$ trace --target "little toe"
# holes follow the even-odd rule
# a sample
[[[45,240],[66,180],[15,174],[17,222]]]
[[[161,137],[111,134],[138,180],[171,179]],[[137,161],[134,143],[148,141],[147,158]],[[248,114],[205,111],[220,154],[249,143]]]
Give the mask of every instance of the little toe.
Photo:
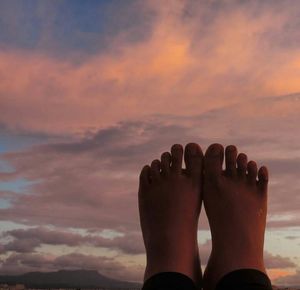
[[[222,145],[217,143],[209,146],[205,153],[204,162],[205,174],[209,177],[217,177],[221,175],[222,173],[222,167],[224,156],[224,149]]]
[[[258,174],[258,185],[260,189],[264,192],[267,192],[268,178],[269,180],[268,173],[268,169],[264,166],[263,166],[259,169]]]
[[[202,174],[203,158],[203,154],[201,149],[199,145],[195,143],[190,143],[186,145],[185,150],[184,158],[186,166],[186,171],[188,175],[192,177],[192,179],[196,181],[200,181],[201,179]]]
[[[247,165],[247,159],[248,159],[246,154],[242,153],[240,153],[237,158],[237,170],[238,176],[239,176],[244,179],[246,177]]]
[[[171,149],[171,171],[178,174],[181,173],[182,169],[183,150],[183,147],[179,144],[174,144]]]
[[[249,182],[254,184],[256,182],[257,174],[257,166],[256,162],[252,161],[249,161],[247,165],[248,176],[247,174],[248,180]]]
[[[153,181],[158,181],[160,178],[160,173],[161,165],[160,160],[156,159],[152,161],[151,166],[151,176]]]
[[[225,150],[225,158],[226,170],[225,168],[226,175],[231,176],[235,176],[236,174],[236,166],[237,152],[237,148],[233,145],[229,145],[231,146],[227,146]]]
[[[171,154],[168,152],[164,152],[161,156],[161,165],[162,175],[167,176],[169,175],[170,171],[171,158]]]
[[[140,186],[143,187],[147,186],[151,183],[150,182],[151,169],[149,165],[145,165],[141,171],[139,179],[140,179]]]

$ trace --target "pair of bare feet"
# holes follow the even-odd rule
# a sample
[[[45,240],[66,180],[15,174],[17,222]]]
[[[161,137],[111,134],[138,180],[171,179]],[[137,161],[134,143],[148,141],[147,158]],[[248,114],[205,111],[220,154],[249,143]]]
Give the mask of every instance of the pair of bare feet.
[[[261,167],[258,172],[256,163],[252,161],[248,162],[246,154],[240,153],[238,156],[236,146],[228,146],[225,151],[225,170],[222,169],[224,150],[221,144],[211,144],[203,156],[200,146],[194,143],[189,143],[185,148],[184,153],[182,146],[177,144],[172,146],[171,153],[166,152],[161,155],[161,160],[154,160],[150,166],[146,165],[142,170],[140,175],[139,196],[139,203],[140,219],[147,259],[144,281],[159,272],[178,272],[186,275],[192,279],[197,286],[203,285],[205,290],[213,290],[220,279],[229,272],[240,269],[249,268],[265,272],[263,257],[263,249],[267,207],[267,193],[268,173],[266,167]],[[197,239],[198,220],[203,200],[204,205],[209,222],[212,236],[212,251],[206,268],[202,277]],[[182,168],[183,157],[187,168]]]

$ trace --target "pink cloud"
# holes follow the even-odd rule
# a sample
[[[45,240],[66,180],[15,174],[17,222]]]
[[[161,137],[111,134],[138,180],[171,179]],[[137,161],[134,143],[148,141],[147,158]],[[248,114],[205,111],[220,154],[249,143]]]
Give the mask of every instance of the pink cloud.
[[[292,121],[300,117],[292,114],[276,122],[273,117],[253,119],[246,116],[237,123],[232,121],[229,116],[236,116],[239,105],[189,118],[174,117],[170,121],[164,117],[142,122],[125,122],[79,139],[36,146],[23,151],[2,154],[2,158],[16,170],[9,177],[12,182],[16,178],[23,178],[32,182],[21,194],[8,194],[2,191],[2,198],[10,200],[11,207],[0,209],[0,215],[3,220],[9,220],[32,225],[40,225],[49,224],[66,227],[76,227],[101,230],[109,227],[122,232],[139,230],[136,193],[138,185],[139,171],[144,163],[149,163],[163,152],[170,149],[171,144],[176,143],[199,142],[204,150],[208,143],[219,142],[225,145],[236,144],[240,150],[248,153],[250,159],[255,158],[259,165],[269,165],[271,177],[269,200],[269,226],[294,226],[299,222],[296,205],[299,198],[297,191],[299,184],[296,178],[298,165],[297,148],[292,144],[298,144],[299,135],[291,133]],[[270,121],[274,123],[280,131],[266,130]],[[287,189],[291,198],[281,200]],[[212,138],[218,129],[222,134],[216,139]],[[267,101],[272,106],[272,99]],[[244,130],[238,130],[237,125]],[[297,97],[290,97],[291,101]],[[283,217],[278,220],[277,215]],[[258,109],[261,103],[257,102]]]
[[[107,238],[97,235],[82,235],[71,232],[67,230],[54,230],[43,227],[37,227],[35,228],[11,230],[3,233],[1,237],[5,238],[10,237],[10,241],[2,245],[2,253],[12,251],[22,253],[28,253],[33,252],[42,245],[65,245],[70,247],[85,246],[91,246],[96,248],[101,247],[118,250],[126,254],[144,254],[145,250],[143,244],[141,232],[130,232],[123,235],[125,236],[111,238]]]
[[[300,91],[298,79],[300,71],[298,51],[288,47],[272,50],[275,44],[280,41],[280,36],[284,31],[286,24],[296,19],[292,8],[277,9],[272,6],[262,7],[257,14],[257,4],[249,4],[233,6],[225,11],[211,11],[210,6],[199,3],[191,6],[185,1],[164,7],[155,1],[145,2],[145,7],[156,15],[152,30],[146,38],[138,42],[129,42],[123,34],[111,39],[111,53],[104,52],[76,62],[71,58],[57,59],[38,52],[0,50],[0,63],[1,79],[0,122],[12,130],[20,130],[64,135],[83,133],[87,130],[96,130],[124,120],[142,118],[155,114],[172,114],[185,116],[199,113],[256,98],[290,93]],[[188,7],[190,12],[186,18],[185,12]],[[205,21],[210,18],[209,26]]]
[[[271,269],[277,269],[292,268],[296,267],[296,265],[291,259],[287,257],[283,257],[279,255],[274,255],[268,252],[264,252],[264,257],[266,268]]]
[[[203,148],[212,142],[233,143],[256,160],[269,166],[271,173],[269,217],[269,227],[282,227],[299,226],[298,202],[299,128],[300,96],[286,94],[300,91],[299,78],[299,50],[283,44],[282,37],[288,37],[285,31],[287,24],[297,20],[293,7],[267,6],[260,7],[249,3],[212,12],[203,2],[174,2],[174,6],[162,5],[154,0],[144,5],[157,16],[152,31],[141,41],[131,43],[123,34],[111,40],[111,51],[78,60],[71,58],[60,59],[38,52],[0,50],[0,123],[11,131],[39,132],[53,136],[69,137],[65,143],[59,141],[1,155],[14,168],[14,172],[0,172],[0,181],[14,181],[19,177],[34,182],[21,193],[1,190],[0,197],[10,202],[10,207],[0,209],[1,220],[36,226],[54,225],[58,228],[81,228],[98,233],[105,229],[114,229],[126,235],[112,239],[85,237],[60,230],[50,231],[41,228],[9,233],[14,239],[1,247],[1,252],[16,251],[21,253],[11,255],[2,263],[3,271],[19,271],[32,270],[44,265],[45,271],[60,267],[73,267],[77,264],[88,267],[103,267],[96,257],[71,254],[59,258],[30,253],[42,245],[91,245],[116,249],[128,254],[139,254],[143,249],[140,235],[136,196],[138,175],[141,167],[170,148],[172,143],[199,142]],[[283,257],[267,254],[266,258],[271,268],[279,265],[292,266],[292,262]],[[120,276],[136,277],[141,269],[124,270],[124,267],[113,264],[111,268]],[[202,249],[204,264],[209,254],[209,244],[203,244]],[[208,229],[207,223],[200,228]]]

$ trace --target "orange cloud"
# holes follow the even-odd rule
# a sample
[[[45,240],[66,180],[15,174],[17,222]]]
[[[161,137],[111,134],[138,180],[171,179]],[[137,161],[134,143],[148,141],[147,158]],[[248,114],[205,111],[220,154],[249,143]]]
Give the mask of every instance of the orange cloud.
[[[190,15],[183,17],[186,2],[180,1],[162,7],[158,2],[150,1],[145,6],[156,14],[156,21],[151,32],[143,41],[133,43],[126,41],[126,34],[111,39],[111,52],[103,52],[77,63],[73,58],[57,59],[38,52],[12,51],[0,51],[0,73],[1,77],[0,92],[0,122],[11,129],[60,134],[74,134],[107,126],[123,120],[142,118],[155,114],[172,114],[185,116],[204,112],[208,110],[257,98],[300,91],[299,76],[300,72],[299,59],[299,52],[288,53],[286,49],[269,50],[276,38],[264,37],[270,32],[279,32],[288,20],[289,10],[279,14],[274,10],[264,10],[254,18],[247,6],[237,7],[223,13],[211,14],[213,20],[207,26],[203,20],[204,8],[202,4],[196,4]]]
[[[276,280],[276,279],[288,276],[293,275],[297,272],[296,271],[295,269],[268,269],[267,271],[268,275],[271,280]]]

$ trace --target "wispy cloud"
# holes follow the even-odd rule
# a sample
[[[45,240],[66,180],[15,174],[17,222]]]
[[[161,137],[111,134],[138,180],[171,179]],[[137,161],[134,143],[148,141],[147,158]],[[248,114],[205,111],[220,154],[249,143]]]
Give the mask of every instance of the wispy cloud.
[[[9,239],[9,242],[2,244],[2,253],[7,252],[30,253],[35,251],[35,250],[43,245],[52,245],[56,246],[63,245],[71,247],[84,246],[100,247],[118,250],[126,254],[144,254],[145,249],[142,241],[140,232],[127,233],[122,236],[118,236],[113,238],[109,238],[98,235],[94,235],[86,234],[84,235],[64,230],[55,230],[42,227],[37,227],[33,228],[12,230],[2,233],[2,239]]]
[[[151,29],[146,31],[148,37],[135,41],[129,41],[128,34],[135,27],[126,27],[124,34],[111,35],[111,52],[101,51],[78,62],[72,57],[56,58],[39,49],[33,52],[20,49],[4,50],[0,51],[0,65],[3,77],[1,83],[0,122],[12,129],[49,133],[72,134],[102,127],[133,118],[142,118],[150,114],[165,114],[186,115],[197,114],[215,108],[256,98],[291,93],[299,91],[300,56],[291,41],[299,36],[293,29],[296,24],[295,11],[300,9],[299,5],[287,6],[283,11],[280,3],[259,6],[256,2],[246,3],[236,3],[236,5],[192,3],[188,1],[177,1],[172,4],[163,6],[155,1],[148,1],[142,8],[138,5],[134,8],[154,14]],[[283,46],[282,35],[289,28],[291,36]]]

